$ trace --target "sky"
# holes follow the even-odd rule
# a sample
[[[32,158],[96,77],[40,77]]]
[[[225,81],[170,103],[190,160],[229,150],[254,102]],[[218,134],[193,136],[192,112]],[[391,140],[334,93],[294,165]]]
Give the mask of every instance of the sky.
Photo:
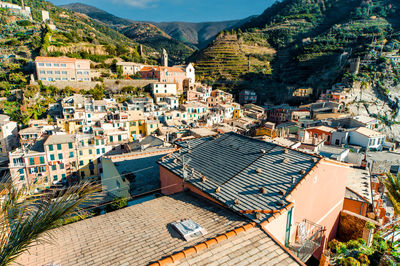
[[[146,21],[161,22],[174,21],[197,22],[219,21],[241,19],[245,18],[252,15],[256,15],[260,14],[276,0],[80,0],[49,0],[56,5],[80,2],[85,4],[94,6],[98,8],[106,11],[119,17],[131,19],[137,21]]]

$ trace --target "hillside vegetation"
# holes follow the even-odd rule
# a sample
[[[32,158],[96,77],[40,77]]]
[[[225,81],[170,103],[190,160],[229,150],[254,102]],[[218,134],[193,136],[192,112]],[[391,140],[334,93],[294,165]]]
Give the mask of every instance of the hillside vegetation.
[[[199,73],[212,78],[222,80],[235,78],[239,81],[251,81],[252,86],[259,89],[260,95],[265,96],[263,100],[273,96],[272,100],[279,102],[287,98],[287,88],[292,87],[310,86],[315,88],[315,97],[317,97],[320,91],[329,88],[335,81],[340,80],[347,69],[349,59],[369,55],[373,43],[378,46],[387,42],[391,42],[398,37],[399,22],[398,11],[400,2],[392,0],[377,0],[373,1],[351,0],[285,0],[276,3],[259,16],[240,27],[241,33],[237,30],[234,35],[238,36],[237,41],[232,40],[232,46],[239,45],[245,39],[241,35],[253,40],[259,51],[263,49],[273,47],[276,51],[272,59],[266,56],[264,60],[259,61],[271,65],[271,72],[267,73],[258,68],[251,68],[239,75],[219,71],[229,66],[230,62],[229,58],[219,54],[220,62],[227,62],[213,66],[206,64],[210,51],[218,51],[221,44],[217,39],[205,49],[198,53],[195,59]],[[239,50],[238,57],[246,56],[245,52]],[[238,65],[243,63],[238,61]]]

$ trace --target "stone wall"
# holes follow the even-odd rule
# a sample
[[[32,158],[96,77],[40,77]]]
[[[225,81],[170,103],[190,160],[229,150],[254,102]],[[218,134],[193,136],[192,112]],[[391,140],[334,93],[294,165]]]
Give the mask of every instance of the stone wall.
[[[340,241],[346,242],[353,239],[357,239],[362,238],[367,242],[368,234],[368,230],[366,227],[366,223],[369,222],[374,223],[377,229],[380,225],[379,223],[373,220],[357,214],[353,213],[349,211],[343,210],[340,214],[339,224],[337,233],[336,238]]]
[[[124,80],[104,79],[104,85],[106,90],[110,90],[114,92],[117,92],[124,87],[128,86],[139,87],[141,88],[158,81],[156,80],[141,80],[143,79],[135,80]],[[63,89],[68,86],[75,89],[79,89],[89,90],[94,88],[97,84],[101,85],[102,83],[98,81],[42,81],[43,85],[49,86],[51,85],[56,87],[59,89]],[[31,85],[38,85],[38,82],[31,82]]]
[[[57,87],[59,89],[63,89],[68,86],[69,87],[80,90],[80,89],[89,90],[94,88],[97,84],[101,85],[101,82],[87,81],[42,81],[43,84],[47,86],[51,86],[50,85]],[[32,85],[38,85],[38,83],[36,82],[31,82]]]
[[[142,88],[143,87],[149,86],[148,85],[159,81],[155,80],[151,80],[147,79],[146,80],[142,79],[132,80],[120,80],[108,79],[104,79],[104,84],[106,89],[111,90],[115,92],[118,91],[124,87],[129,86],[138,87]]]

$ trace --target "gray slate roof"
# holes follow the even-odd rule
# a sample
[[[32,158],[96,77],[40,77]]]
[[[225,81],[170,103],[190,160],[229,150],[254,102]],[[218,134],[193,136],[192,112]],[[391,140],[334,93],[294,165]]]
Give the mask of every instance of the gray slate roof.
[[[250,138],[233,133],[227,133],[215,138],[211,137],[192,140],[178,143],[183,149],[162,159],[157,163],[183,178],[182,157],[186,162],[190,158],[187,181],[234,211],[259,210],[281,210],[290,204],[285,198],[295,186],[319,161],[318,157],[292,150],[270,143]],[[247,217],[257,222],[262,222],[272,215],[264,213],[262,219],[256,219],[255,214],[246,214]],[[267,188],[267,194],[260,193],[260,188]],[[235,199],[239,200],[241,204],[234,204]],[[220,187],[220,191],[216,192],[216,187]],[[283,200],[283,206],[277,203]],[[201,180],[204,175],[207,181]],[[289,162],[282,162],[287,158]],[[317,158],[316,163],[312,158]],[[189,152],[188,145],[191,151]]]

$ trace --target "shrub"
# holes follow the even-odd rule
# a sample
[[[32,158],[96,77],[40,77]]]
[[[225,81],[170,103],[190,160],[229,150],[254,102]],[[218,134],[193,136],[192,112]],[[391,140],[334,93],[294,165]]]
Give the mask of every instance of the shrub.
[[[334,239],[328,243],[328,245],[331,251],[335,253],[339,250],[340,246],[341,243],[338,240]]]
[[[349,257],[345,259],[343,265],[346,266],[359,266],[361,265],[359,261],[352,257]]]
[[[351,240],[347,242],[346,247],[349,249],[357,249],[361,247],[361,243],[359,241],[355,240]]]
[[[369,257],[364,254],[360,254],[358,257],[358,259],[362,265],[363,264],[369,265],[370,263],[369,259],[367,258]]]
[[[107,206],[107,211],[114,211],[123,208],[127,206],[127,199],[123,197],[119,197],[121,198],[116,198],[112,203]]]

